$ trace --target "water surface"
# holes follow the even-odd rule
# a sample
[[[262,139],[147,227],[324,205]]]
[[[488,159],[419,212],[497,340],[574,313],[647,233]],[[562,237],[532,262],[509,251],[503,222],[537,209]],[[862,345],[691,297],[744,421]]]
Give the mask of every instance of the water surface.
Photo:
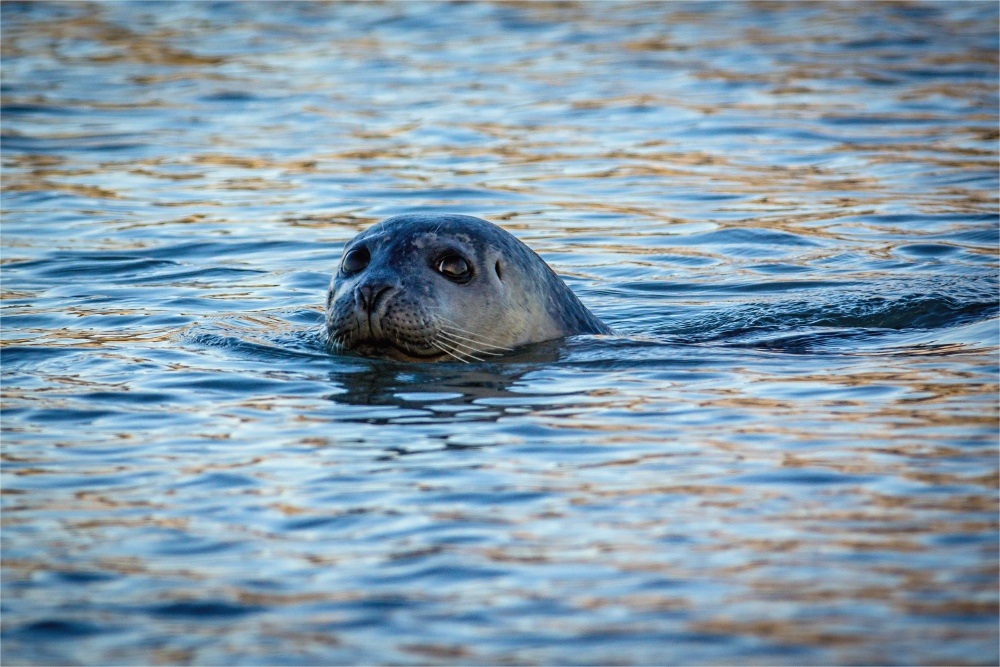
[[[997,3],[632,4],[4,3],[3,26],[2,658],[5,664],[997,664],[998,322]],[[323,295],[346,240],[381,218],[410,211],[474,214],[502,225],[538,251],[619,335],[542,343],[496,363],[419,365],[366,360],[327,353],[321,333]]]

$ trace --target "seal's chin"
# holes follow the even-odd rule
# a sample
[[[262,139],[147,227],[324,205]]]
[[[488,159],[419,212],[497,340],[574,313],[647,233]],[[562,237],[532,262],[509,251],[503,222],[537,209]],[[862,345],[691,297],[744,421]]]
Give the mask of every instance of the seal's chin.
[[[421,350],[403,347],[387,341],[370,340],[355,341],[346,348],[362,356],[398,360],[396,361],[427,362],[438,361],[445,357],[446,353],[435,349]]]

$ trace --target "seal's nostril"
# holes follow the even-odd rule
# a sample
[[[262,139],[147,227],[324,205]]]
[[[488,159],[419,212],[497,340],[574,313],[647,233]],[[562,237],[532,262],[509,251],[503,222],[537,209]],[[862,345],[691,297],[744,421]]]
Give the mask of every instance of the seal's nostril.
[[[392,290],[392,286],[388,285],[372,284],[364,284],[357,287],[357,292],[362,308],[366,311],[370,313],[374,311],[380,299],[388,292]]]

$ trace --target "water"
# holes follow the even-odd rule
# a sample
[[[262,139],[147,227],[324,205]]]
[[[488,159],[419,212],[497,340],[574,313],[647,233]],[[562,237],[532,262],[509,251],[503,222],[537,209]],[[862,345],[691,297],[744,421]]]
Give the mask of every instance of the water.
[[[246,3],[3,3],[3,660],[5,664],[833,664],[998,663],[998,410],[997,3],[320,4]],[[412,365],[331,355],[320,337],[324,291],[346,240],[381,218],[407,212],[471,213],[499,223],[537,250],[619,335],[540,344],[494,364]]]

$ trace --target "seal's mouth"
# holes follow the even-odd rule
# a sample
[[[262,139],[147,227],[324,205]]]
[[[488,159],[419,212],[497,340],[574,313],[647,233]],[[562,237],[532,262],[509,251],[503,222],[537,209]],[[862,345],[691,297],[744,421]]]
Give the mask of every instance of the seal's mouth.
[[[352,342],[348,349],[363,356],[392,359],[400,361],[432,362],[441,360],[446,357],[446,353],[435,349],[427,350],[416,349],[412,346],[405,347],[396,343],[382,340],[367,339]]]

